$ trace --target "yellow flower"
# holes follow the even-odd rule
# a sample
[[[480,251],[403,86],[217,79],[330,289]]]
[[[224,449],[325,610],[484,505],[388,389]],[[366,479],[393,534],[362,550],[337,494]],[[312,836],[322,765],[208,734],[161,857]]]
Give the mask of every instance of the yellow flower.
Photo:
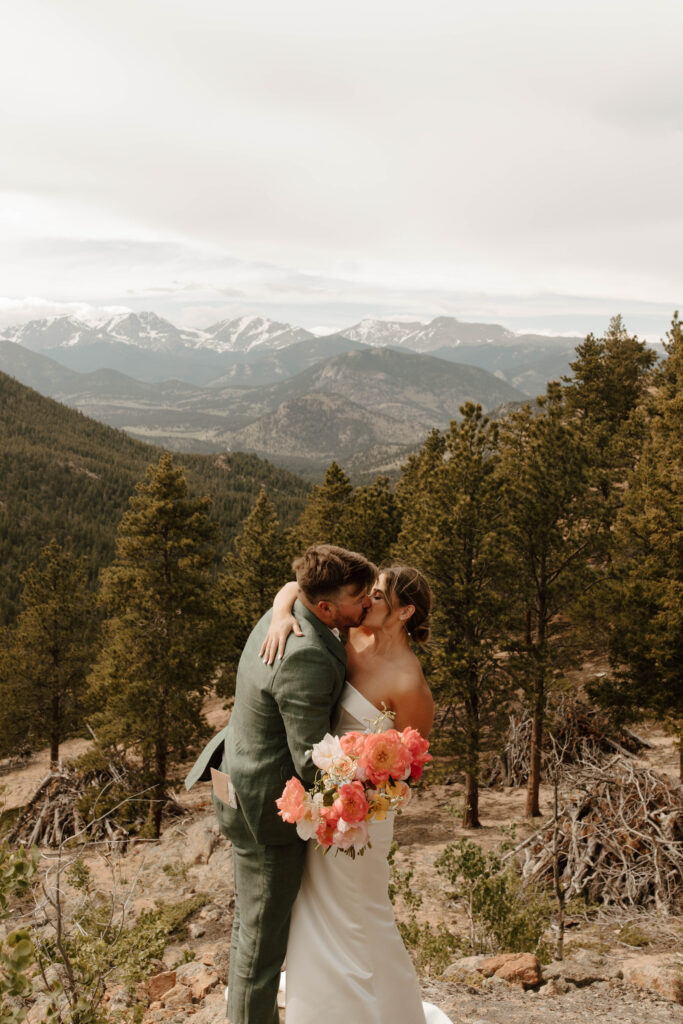
[[[388,797],[378,793],[373,799],[370,808],[368,816],[369,818],[373,818],[378,821],[382,821],[386,819],[387,813],[391,805],[391,801]]]

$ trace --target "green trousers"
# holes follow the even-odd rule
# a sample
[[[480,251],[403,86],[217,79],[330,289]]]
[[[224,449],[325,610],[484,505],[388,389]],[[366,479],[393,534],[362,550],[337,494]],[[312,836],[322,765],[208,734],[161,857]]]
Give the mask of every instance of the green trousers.
[[[221,831],[232,843],[235,896],[235,908],[230,951],[227,1016],[231,1024],[278,1024],[277,995],[281,970],[285,959],[292,907],[300,886],[307,844],[300,840],[286,845],[263,845],[256,842],[240,810],[234,810],[213,796],[213,800]]]

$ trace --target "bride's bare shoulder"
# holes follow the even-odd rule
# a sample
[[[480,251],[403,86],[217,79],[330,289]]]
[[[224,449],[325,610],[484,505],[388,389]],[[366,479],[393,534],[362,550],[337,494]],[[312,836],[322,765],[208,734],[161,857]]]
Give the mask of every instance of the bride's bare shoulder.
[[[411,658],[405,660],[395,678],[394,687],[393,706],[395,713],[395,727],[400,730],[408,726],[415,728],[424,736],[428,737],[432,726],[434,714],[434,703],[431,691],[425,679],[419,660],[411,653]]]

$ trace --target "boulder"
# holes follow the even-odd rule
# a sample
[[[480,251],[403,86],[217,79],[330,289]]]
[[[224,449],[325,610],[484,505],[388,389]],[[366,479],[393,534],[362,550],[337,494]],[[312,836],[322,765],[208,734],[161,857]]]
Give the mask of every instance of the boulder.
[[[595,956],[591,958],[582,957],[579,961],[573,956],[561,961],[555,961],[543,967],[543,975],[546,980],[561,978],[579,988],[585,987],[601,981],[607,981],[623,977],[620,965],[609,961],[604,956]]]
[[[507,953],[485,959],[476,969],[486,977],[495,976],[512,984],[516,984],[526,988],[534,987],[540,984],[542,979],[540,962],[534,954],[528,953]]]
[[[150,1002],[155,1002],[161,1000],[165,994],[171,990],[176,984],[176,971],[165,971],[148,979],[146,983],[146,990]]]
[[[185,1007],[192,1004],[192,997],[191,990],[185,985],[178,983],[164,995],[162,1002],[165,1008]]]
[[[191,986],[191,990],[193,1001],[198,1002],[202,1001],[206,996],[210,990],[214,988],[219,983],[218,975],[214,972],[206,969],[202,974],[195,978]]]
[[[443,973],[444,980],[450,980],[459,979],[465,976],[474,974],[477,971],[481,964],[489,958],[486,954],[479,954],[460,958],[448,966]]]
[[[183,859],[191,864],[207,864],[218,843],[220,836],[217,821],[214,816],[201,818],[188,829],[184,852]]]
[[[624,981],[640,989],[655,992],[676,1003],[683,1004],[683,965],[664,957],[642,955],[630,958],[623,962],[622,967]]]

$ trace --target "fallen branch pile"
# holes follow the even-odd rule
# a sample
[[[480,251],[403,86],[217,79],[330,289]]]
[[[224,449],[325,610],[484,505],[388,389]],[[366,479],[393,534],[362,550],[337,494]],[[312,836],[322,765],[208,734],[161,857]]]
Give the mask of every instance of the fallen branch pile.
[[[103,841],[110,846],[123,850],[131,837],[143,828],[150,809],[150,792],[134,793],[134,784],[124,768],[111,764],[105,769],[83,769],[69,764],[56,770],[51,770],[41,782],[7,837],[9,841],[28,846],[39,845],[58,847],[65,842],[82,842]],[[177,801],[170,795],[164,811],[184,813]]]
[[[562,762],[567,765],[580,762],[586,742],[595,750],[607,756],[617,752],[636,755],[650,745],[626,727],[616,725],[605,712],[596,708],[576,695],[558,694],[548,705],[548,732],[552,735],[555,747],[562,749]],[[528,779],[531,730],[532,723],[529,711],[525,708],[510,716],[506,742],[502,753],[496,756],[488,780],[488,785],[522,786]]]
[[[671,912],[683,907],[683,790],[642,765],[619,753],[606,762],[593,756],[586,750],[583,765],[566,770],[566,777],[576,795],[575,803],[564,808],[538,832],[516,848],[525,883],[552,882],[554,861],[557,856],[561,884],[566,890],[566,899],[581,895],[590,903],[624,907],[653,904],[659,909]]]

